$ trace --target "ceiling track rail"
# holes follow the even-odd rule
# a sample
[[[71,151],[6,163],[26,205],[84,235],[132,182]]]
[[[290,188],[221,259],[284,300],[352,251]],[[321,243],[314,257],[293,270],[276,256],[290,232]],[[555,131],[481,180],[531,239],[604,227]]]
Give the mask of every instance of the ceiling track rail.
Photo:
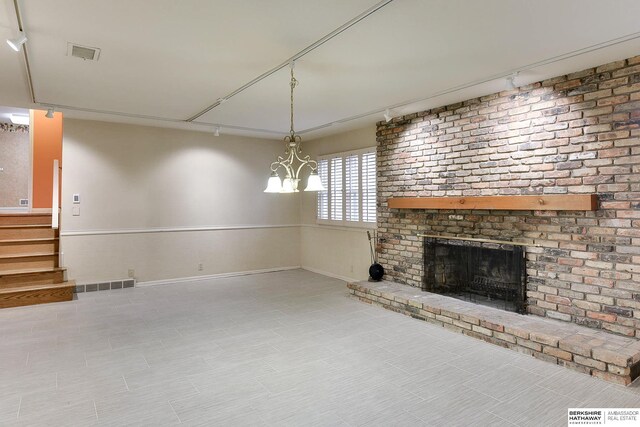
[[[299,134],[309,133],[329,127],[335,124],[340,124],[374,115],[379,115],[387,109],[393,109],[428,100],[499,79],[503,79],[516,73],[521,73],[535,68],[560,62],[564,60],[612,46],[640,38],[640,32],[636,32],[631,34],[573,51],[526,65],[517,69],[513,69],[505,73],[501,73],[443,90],[434,93],[428,96],[405,101],[388,106],[382,109],[377,109],[321,125],[299,131]]]
[[[95,109],[59,104],[48,103],[39,103],[48,108],[54,108],[57,110],[62,110],[83,112],[114,116],[163,122],[181,124],[189,124],[212,128],[219,127],[227,129],[260,133],[264,133],[276,135],[279,137],[283,135],[283,132],[275,131],[266,129],[245,127],[239,126],[219,124],[215,124],[195,121],[191,122],[186,122],[185,120],[139,114],[119,112],[115,111]]]
[[[194,121],[223,103],[259,82],[275,73],[283,68],[287,67],[290,63],[299,59],[316,49],[348,29],[379,10],[390,3],[395,0],[383,0],[360,14],[346,23],[337,28],[312,44],[306,47],[275,67],[269,70],[237,89],[222,98],[220,98],[214,103],[186,120],[188,122]]]
[[[36,103],[35,93],[34,88],[29,59],[28,52],[27,44],[25,43],[22,47],[23,57],[25,65],[26,71],[27,80],[28,84],[32,103]],[[24,27],[19,7],[18,0],[13,0],[14,7],[19,30],[20,32],[24,32]]]

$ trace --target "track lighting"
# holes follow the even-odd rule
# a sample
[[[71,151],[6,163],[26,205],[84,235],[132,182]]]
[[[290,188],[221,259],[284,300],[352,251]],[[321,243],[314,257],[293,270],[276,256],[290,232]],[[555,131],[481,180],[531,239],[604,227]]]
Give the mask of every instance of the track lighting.
[[[220,132],[221,128],[220,126],[216,126],[214,130],[214,136],[216,137],[220,136]]]
[[[385,120],[387,123],[391,121],[393,118],[393,116],[398,114],[398,113],[391,109],[387,108],[384,113],[383,115]]]
[[[11,48],[17,52],[19,52],[21,48],[21,46],[27,41],[27,37],[22,30],[19,34],[19,36],[13,39],[7,39],[7,43]]]
[[[517,89],[517,85],[515,83],[515,78],[517,77],[518,73],[516,72],[506,78],[506,83],[508,91],[509,90],[513,90]]]
[[[29,125],[29,116],[25,115],[15,114],[11,114],[10,116],[10,120],[13,124],[22,125]]]
[[[55,109],[53,107],[49,107],[46,114],[45,115],[46,118],[52,119],[54,116]]]

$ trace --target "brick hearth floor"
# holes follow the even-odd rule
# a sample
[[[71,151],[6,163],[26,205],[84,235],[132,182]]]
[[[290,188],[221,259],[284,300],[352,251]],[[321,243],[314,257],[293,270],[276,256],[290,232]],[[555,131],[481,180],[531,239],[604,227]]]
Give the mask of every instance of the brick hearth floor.
[[[531,315],[527,316],[428,292],[423,292],[419,289],[387,281],[375,282],[362,281],[348,284],[351,293],[360,300],[442,326],[449,330],[457,332],[508,348],[606,380],[628,386],[640,373],[640,340],[561,321]]]
[[[80,294],[73,302],[0,310],[0,425],[223,425],[361,426],[372,425],[512,426],[516,425],[565,426],[568,407],[640,407],[640,388],[619,386],[471,338],[440,327],[350,299],[344,282],[301,270],[161,286]]]

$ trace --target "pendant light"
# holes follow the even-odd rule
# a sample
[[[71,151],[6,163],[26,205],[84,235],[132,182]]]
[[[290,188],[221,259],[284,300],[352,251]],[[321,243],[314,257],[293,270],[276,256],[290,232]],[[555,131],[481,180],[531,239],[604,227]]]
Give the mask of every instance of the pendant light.
[[[298,192],[298,186],[300,182],[300,172],[305,166],[312,169],[308,179],[307,186],[304,191],[325,191],[317,171],[317,162],[308,156],[302,157],[301,142],[301,137],[294,132],[294,89],[297,85],[298,81],[294,78],[294,63],[291,61],[290,72],[291,76],[290,85],[290,134],[284,138],[285,144],[285,152],[284,156],[279,156],[276,161],[271,164],[271,175],[268,180],[267,187],[263,192],[274,193],[291,193]],[[281,181],[277,171],[281,168],[284,169],[285,178]]]

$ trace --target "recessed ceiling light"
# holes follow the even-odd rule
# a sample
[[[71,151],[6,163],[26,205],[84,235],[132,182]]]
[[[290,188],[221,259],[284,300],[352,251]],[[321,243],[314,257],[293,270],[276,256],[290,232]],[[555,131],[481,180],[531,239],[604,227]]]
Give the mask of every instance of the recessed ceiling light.
[[[91,61],[98,61],[99,57],[100,57],[101,49],[96,47],[84,46],[68,42],[67,56],[69,56]]]

